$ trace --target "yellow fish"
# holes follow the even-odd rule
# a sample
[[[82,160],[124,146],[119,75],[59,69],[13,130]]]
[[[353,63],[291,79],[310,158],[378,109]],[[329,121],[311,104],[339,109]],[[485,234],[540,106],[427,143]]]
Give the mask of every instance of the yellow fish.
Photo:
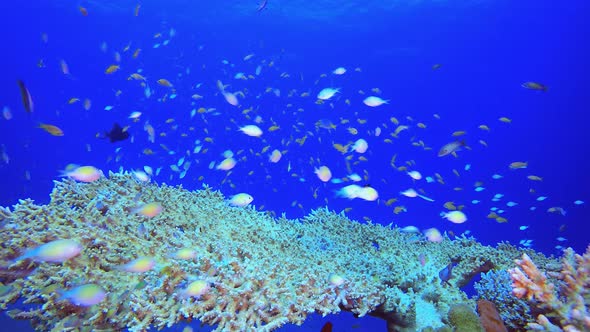
[[[530,82],[525,82],[521,84],[522,87],[528,89],[542,91],[546,92],[549,89],[544,85],[536,82],[532,82],[528,81]]]
[[[333,146],[335,149],[342,153],[344,153],[348,152],[348,145],[345,146],[341,144],[335,143],[334,142]]]
[[[498,217],[494,219],[499,223],[506,223],[508,220],[506,218],[502,217]]]
[[[512,162],[509,166],[510,169],[517,169],[526,168],[528,166],[528,162],[520,162],[516,161],[518,162]]]
[[[451,201],[447,201],[449,202],[444,203],[444,207],[449,210],[457,210],[457,207],[453,204],[455,203]]]
[[[54,136],[64,136],[64,132],[58,127],[53,125],[40,123],[38,127],[43,129],[50,134]]]
[[[499,118],[499,121],[506,123],[511,123],[512,121],[512,120],[506,117],[503,117]]]
[[[393,211],[395,213],[393,214],[398,214],[402,212],[406,212],[407,211],[405,207],[403,206],[396,206]]]
[[[391,205],[397,201],[397,198],[392,198],[388,200],[385,203],[386,206],[390,206]]]
[[[487,216],[487,218],[491,219],[495,219],[499,217],[495,212],[490,212]]]
[[[111,65],[105,70],[105,74],[111,74],[119,70],[120,68],[120,66],[116,65]]]
[[[305,142],[307,138],[307,135],[306,135],[301,138],[295,140],[301,147]]]
[[[452,133],[452,136],[457,137],[462,136],[466,134],[466,131],[456,131]]]
[[[397,137],[398,134],[404,130],[406,130],[410,127],[403,125],[399,125],[395,130],[393,134],[392,135],[392,136]]]
[[[144,81],[146,80],[145,77],[138,73],[133,73],[133,75],[132,73],[128,79],[129,80],[133,79],[136,80],[140,80]]]
[[[161,79],[157,80],[157,83],[163,86],[168,87],[173,87],[173,86],[170,81],[166,80],[168,79]]]
[[[531,175],[527,176],[528,179],[532,181],[542,181],[542,178],[538,176],[534,175]]]

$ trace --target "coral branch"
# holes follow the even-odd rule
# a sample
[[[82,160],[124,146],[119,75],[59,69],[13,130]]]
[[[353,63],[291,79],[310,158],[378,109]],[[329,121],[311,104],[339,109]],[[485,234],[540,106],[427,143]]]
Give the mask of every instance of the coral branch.
[[[537,323],[527,324],[530,329],[541,331],[590,331],[590,319],[588,298],[590,294],[590,245],[583,256],[576,254],[571,248],[565,249],[562,261],[562,270],[554,276],[561,281],[557,290],[554,284],[548,281],[546,276],[532,261],[525,253],[521,260],[514,261],[519,267],[509,270],[513,283],[513,292],[517,297],[526,299],[543,311],[537,318]]]

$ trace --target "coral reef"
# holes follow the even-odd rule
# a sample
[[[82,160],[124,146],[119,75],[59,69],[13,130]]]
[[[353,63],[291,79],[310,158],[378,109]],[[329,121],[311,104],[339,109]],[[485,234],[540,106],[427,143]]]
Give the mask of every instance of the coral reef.
[[[110,175],[88,184],[66,179],[56,181],[48,205],[36,205],[32,200],[22,200],[10,210],[2,209],[0,282],[4,284],[0,293],[0,308],[5,310],[18,299],[34,306],[30,311],[10,310],[9,315],[16,319],[28,319],[37,330],[101,329],[143,331],[151,327],[160,328],[195,319],[216,327],[216,331],[271,331],[287,323],[301,324],[310,313],[331,314],[346,310],[358,316],[369,314],[387,320],[388,331],[414,331],[428,325],[435,329],[447,329],[449,308],[456,303],[470,303],[467,307],[473,313],[473,304],[459,288],[467,283],[474,274],[491,269],[507,269],[525,252],[536,260],[550,264],[552,260],[530,250],[521,250],[504,243],[495,248],[482,245],[471,238],[461,237],[436,243],[420,240],[393,227],[352,221],[345,216],[322,209],[313,211],[299,221],[272,217],[251,207],[230,207],[221,194],[206,187],[202,190],[191,192],[179,187],[141,183],[125,172]],[[74,239],[84,248],[78,256],[62,263],[40,263],[29,260],[13,261],[27,250],[57,239]],[[98,285],[108,293],[103,302],[87,307],[77,306],[59,297],[58,290],[89,283]],[[153,258],[157,263],[154,268],[133,272],[122,270],[120,266],[141,257]],[[151,218],[135,213],[137,206],[158,202],[163,212]],[[437,273],[451,262],[458,262],[448,283],[441,283]],[[190,255],[172,255],[187,247]]]
[[[481,275],[481,280],[475,283],[474,287],[477,292],[477,298],[487,300],[493,303],[509,331],[517,331],[522,330],[522,326],[529,322],[533,322],[535,319],[531,312],[531,308],[528,302],[515,296],[512,292],[512,280],[509,273],[504,270],[498,270],[496,271],[490,271]]]
[[[584,255],[575,254],[571,248],[564,250],[560,272],[548,272],[549,275],[559,280],[559,282],[552,282],[543,271],[539,269],[527,254],[523,254],[522,259],[515,261],[518,267],[509,270],[513,283],[513,294],[520,298],[524,298],[543,312],[537,316],[537,323],[531,323],[526,326],[530,329],[540,331],[563,331],[570,332],[590,330],[590,314],[589,310],[590,288],[590,245]]]

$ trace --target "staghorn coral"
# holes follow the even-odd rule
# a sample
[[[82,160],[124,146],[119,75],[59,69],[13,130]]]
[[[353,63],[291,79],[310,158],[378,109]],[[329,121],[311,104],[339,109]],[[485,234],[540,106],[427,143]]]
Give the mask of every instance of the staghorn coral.
[[[590,245],[584,255],[575,254],[571,248],[564,250],[560,272],[547,272],[550,276],[557,278],[560,282],[552,282],[543,271],[538,268],[528,255],[523,254],[522,259],[515,261],[518,267],[509,270],[513,283],[513,294],[520,298],[525,298],[543,312],[537,316],[537,323],[531,323],[526,326],[530,329],[541,331],[563,331],[570,332],[590,330],[590,314],[589,310],[590,284]]]
[[[370,223],[362,224],[325,209],[315,210],[301,220],[276,219],[251,208],[228,207],[220,193],[207,188],[194,192],[163,185],[139,183],[130,174],[112,174],[90,184],[64,179],[56,182],[48,205],[36,205],[32,200],[21,200],[11,211],[3,210],[5,227],[0,228],[1,258],[5,267],[0,282],[8,283],[0,296],[0,307],[5,310],[9,304],[20,299],[38,307],[29,311],[10,311],[12,317],[30,320],[37,330],[95,329],[143,331],[152,326],[159,328],[194,319],[216,327],[217,331],[271,331],[287,323],[301,324],[310,313],[317,312],[325,315],[346,310],[358,316],[369,314],[387,320],[388,331],[414,331],[427,325],[441,329],[452,304],[469,301],[460,289],[475,273],[492,268],[507,269],[522,252],[506,244],[494,248],[482,245],[470,238],[445,239],[440,243],[417,241],[397,229]],[[25,260],[11,266],[8,262],[27,249],[62,237],[75,239],[85,247],[78,257],[60,264],[36,263]],[[109,293],[105,301],[90,307],[78,307],[60,299],[55,289],[66,289],[82,283],[96,283]],[[136,258],[145,256],[159,259],[158,268],[142,273],[123,272],[116,267]],[[199,298],[182,296],[183,289],[193,280],[205,280],[212,287]],[[164,210],[155,218],[146,218],[131,212],[138,204],[159,202]],[[437,274],[450,260],[458,262],[447,285],[440,282]],[[187,246],[195,250],[196,258],[189,260],[174,260],[169,254]],[[332,273],[344,277],[344,282],[338,285],[330,284]],[[423,266],[418,259],[421,255],[426,258]]]

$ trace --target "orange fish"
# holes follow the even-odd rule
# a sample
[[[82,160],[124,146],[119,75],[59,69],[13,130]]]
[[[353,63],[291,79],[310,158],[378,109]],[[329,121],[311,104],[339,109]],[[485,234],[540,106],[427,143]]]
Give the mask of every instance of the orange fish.
[[[81,7],[80,5],[79,9],[80,13],[84,16],[88,16],[88,11],[85,7]]]
[[[54,136],[63,136],[64,134],[64,132],[58,127],[53,125],[40,123],[38,127],[43,129],[50,134]]]
[[[139,16],[139,12],[141,7],[141,5],[139,4],[135,7],[134,14],[136,17]]]

